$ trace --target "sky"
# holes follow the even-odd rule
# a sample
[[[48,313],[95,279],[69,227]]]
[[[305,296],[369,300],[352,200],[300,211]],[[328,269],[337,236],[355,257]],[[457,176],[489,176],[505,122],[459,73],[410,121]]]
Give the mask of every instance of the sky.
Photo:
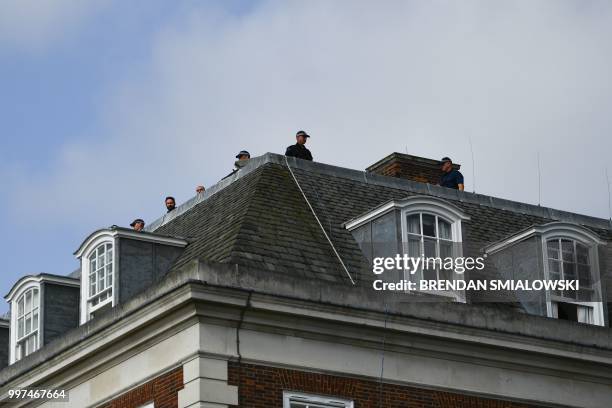
[[[79,266],[73,252],[91,231],[114,224],[127,226],[136,216],[151,221],[164,214],[163,197],[173,194],[179,203],[193,197],[196,184],[212,185],[232,170],[235,153],[246,148],[254,157],[269,152],[283,153],[299,129],[307,130],[315,161],[361,170],[394,151],[438,159],[446,155],[462,165],[467,190],[604,218],[610,218],[607,172],[612,179],[612,3],[608,1],[409,1],[284,1],[44,0],[4,0],[0,2],[0,181],[0,256],[2,260],[0,290],[4,296],[23,275],[41,273],[68,274]],[[538,156],[542,185],[538,189]],[[0,313],[9,308],[2,302]]]

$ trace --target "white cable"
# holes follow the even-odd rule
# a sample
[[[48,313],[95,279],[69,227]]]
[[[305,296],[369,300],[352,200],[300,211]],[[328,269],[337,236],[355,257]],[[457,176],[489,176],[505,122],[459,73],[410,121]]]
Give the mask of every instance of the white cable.
[[[310,203],[298,181],[288,161],[287,156],[284,156],[288,168],[296,184],[309,207],[311,211],[319,225],[322,231],[332,248],[339,261],[349,278],[352,284],[355,285],[355,282],[352,277],[335,247],[325,230],[314,209]]]

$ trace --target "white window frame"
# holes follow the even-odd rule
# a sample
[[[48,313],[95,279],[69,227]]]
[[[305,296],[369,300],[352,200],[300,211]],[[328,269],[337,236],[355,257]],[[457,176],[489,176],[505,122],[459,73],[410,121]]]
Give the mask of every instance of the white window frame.
[[[44,343],[44,315],[45,311],[44,302],[45,294],[43,282],[46,282],[74,287],[78,286],[74,279],[45,274],[35,275],[36,276],[29,275],[22,278],[16,283],[5,297],[10,306],[10,334],[9,357],[9,364],[13,364],[26,356],[17,356],[17,345],[18,341],[22,341],[24,337],[18,339],[18,300],[28,291],[34,289],[38,289],[38,314],[37,341],[35,351],[40,349]]]
[[[114,307],[116,303],[117,281],[117,248],[115,236],[110,230],[101,230],[91,235],[84,243],[76,254],[81,262],[81,289],[80,324],[84,324],[91,319],[92,313],[109,304]],[[111,271],[112,277],[111,286],[107,290],[111,292],[107,298],[95,305],[91,304],[92,300],[102,292],[93,294],[91,293],[90,286],[91,264],[89,258],[101,245],[111,245],[113,256]]]
[[[40,284],[33,284],[24,287],[20,293],[13,302],[15,312],[11,313],[14,318],[13,332],[14,341],[12,345],[13,358],[13,362],[18,361],[40,348],[42,327],[41,322],[42,321],[41,288]],[[28,354],[25,348],[25,344],[30,338],[34,339],[34,347]],[[25,335],[26,325],[26,318],[29,313],[32,320],[31,325],[31,331]],[[20,338],[19,333],[19,320],[23,317],[24,333]],[[32,298],[29,312],[26,308],[26,296],[31,293]],[[24,303],[22,316],[19,313],[19,304],[22,299]],[[33,321],[35,311],[38,317],[36,326],[35,328]],[[34,308],[34,292],[36,292],[37,298],[37,304]],[[25,351],[20,351],[23,346]]]
[[[283,408],[291,408],[291,402],[305,404],[305,408],[310,406],[307,404],[313,404],[317,407],[312,407],[314,408],[323,406],[326,408],[354,408],[354,403],[352,400],[348,400],[341,398],[336,398],[328,396],[324,396],[290,391],[283,391]]]
[[[114,276],[114,269],[115,247],[114,242],[109,240],[99,244],[91,251],[85,259],[87,273],[86,280],[87,285],[86,289],[87,293],[87,305],[89,313],[92,313],[110,303],[113,303],[115,281]],[[96,271],[91,269],[91,258],[102,246],[104,249],[103,253],[104,263],[102,268],[96,265]],[[104,289],[99,290],[98,285],[99,283],[98,274],[101,269],[106,269],[110,264],[110,274],[105,270],[103,276]],[[108,292],[106,298],[93,305],[93,300]],[[92,282],[92,276],[93,278],[96,289],[94,293],[91,292]],[[107,262],[107,254],[111,252],[111,261],[109,265]],[[110,252],[106,248],[110,246]],[[110,278],[110,286],[109,283],[109,276]]]
[[[408,241],[408,232],[406,217],[411,214],[422,213],[431,214],[444,220],[451,224],[451,240],[453,243],[453,257],[459,257],[463,256],[462,244],[462,222],[470,219],[470,217],[453,204],[436,197],[418,195],[405,198],[401,200],[393,200],[382,205],[373,210],[345,223],[345,227],[350,231],[355,229],[380,217],[396,209],[400,209],[402,249],[406,252]],[[456,302],[466,302],[465,292],[431,291],[426,291],[426,293],[453,298]],[[455,274],[455,276],[464,279],[464,274]],[[411,280],[411,276],[404,275],[404,279]]]
[[[550,274],[548,258],[548,241],[561,239],[574,241],[587,247],[590,264],[591,280],[595,284],[594,291],[594,296],[599,299],[602,299],[598,251],[597,245],[601,243],[599,238],[590,235],[579,229],[567,229],[561,230],[549,229],[542,232],[541,237],[543,260],[544,280],[550,279]],[[558,318],[558,312],[557,303],[560,302],[574,304],[578,306],[591,307],[593,320],[592,323],[584,322],[582,323],[603,326],[605,325],[603,302],[589,302],[581,301],[556,295],[546,290],[546,298],[547,317],[554,318]],[[578,269],[576,273],[578,278]]]

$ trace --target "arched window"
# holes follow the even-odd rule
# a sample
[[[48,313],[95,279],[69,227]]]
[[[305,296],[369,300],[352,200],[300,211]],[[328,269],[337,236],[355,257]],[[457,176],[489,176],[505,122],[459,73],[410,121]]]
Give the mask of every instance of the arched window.
[[[17,309],[16,318],[17,334],[16,332],[15,362],[37,350],[39,346],[40,320],[40,292],[37,286],[25,290],[21,296],[17,298],[16,303]]]
[[[449,257],[462,257],[462,222],[470,218],[457,207],[441,199],[427,196],[413,196],[400,200],[393,200],[346,223],[345,227],[352,233],[367,259],[371,261],[378,257],[394,257],[399,254],[415,258],[425,257],[443,259]],[[398,271],[399,275],[385,273],[380,279],[391,282],[400,279],[416,281],[423,279],[439,280],[450,279],[463,279],[463,274],[454,274],[452,269],[445,269],[438,263],[411,273],[407,271]],[[463,293],[435,292],[435,294],[455,297],[458,301],[464,299]]]
[[[87,258],[88,260],[88,300],[89,312],[92,312],[112,301],[113,289],[113,242],[105,242],[93,249]]]
[[[499,252],[507,251],[511,258],[515,252],[527,265],[531,265],[528,278],[548,281],[551,287],[545,290],[541,300],[546,304],[545,316],[595,325],[604,325],[604,316],[599,266],[598,246],[604,243],[598,235],[589,229],[572,223],[555,221],[550,223],[530,227],[485,248],[486,255],[493,256]],[[578,282],[565,288],[559,282]],[[514,273],[513,262],[504,262],[510,266],[509,272]],[[537,251],[529,251],[532,242]],[[517,253],[518,245],[527,245]],[[529,261],[530,256],[534,257],[533,262]]]

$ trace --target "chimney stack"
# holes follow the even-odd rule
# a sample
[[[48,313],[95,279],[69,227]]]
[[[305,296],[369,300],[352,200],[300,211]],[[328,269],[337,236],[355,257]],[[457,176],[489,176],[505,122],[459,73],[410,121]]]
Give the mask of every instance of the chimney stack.
[[[430,159],[401,153],[395,152],[380,160],[367,168],[366,171],[376,174],[385,176],[401,178],[424,183],[434,184],[438,184],[442,173],[440,167],[439,160]],[[459,170],[461,165],[453,163],[453,168]]]

